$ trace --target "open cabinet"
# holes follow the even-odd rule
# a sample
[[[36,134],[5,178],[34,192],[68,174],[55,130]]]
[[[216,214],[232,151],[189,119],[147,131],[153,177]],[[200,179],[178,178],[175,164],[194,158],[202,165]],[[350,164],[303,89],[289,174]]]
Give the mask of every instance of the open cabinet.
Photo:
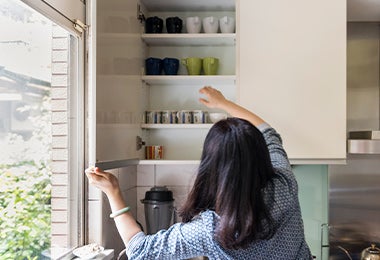
[[[218,20],[224,16],[235,17],[235,0],[215,1],[160,1],[146,0],[136,1],[106,0],[97,2],[96,11],[96,29],[93,28],[96,44],[96,163],[134,159],[141,159],[140,164],[149,163],[176,163],[199,160],[204,139],[211,125],[208,120],[201,124],[145,124],[145,111],[167,111],[196,110],[211,111],[198,102],[199,95],[198,90],[205,85],[211,85],[221,90],[228,99],[235,100],[236,92],[236,33],[204,33],[204,31],[194,34],[187,33],[185,23],[187,17],[198,16],[201,20],[205,17],[213,16]],[[188,57],[215,57],[219,59],[219,67],[216,75],[189,75],[181,60]],[[178,75],[145,75],[145,59],[150,57],[162,58],[168,57],[180,60]],[[164,28],[162,33],[145,33],[144,20],[154,16],[163,19]],[[164,150],[163,160],[145,160],[144,145],[162,145]],[[182,33],[166,33],[165,21],[166,17],[179,17],[183,22]]]
[[[222,0],[193,1],[113,0],[93,1],[95,22],[91,26],[96,48],[96,79],[92,87],[96,90],[96,135],[96,163],[136,159],[142,164],[170,164],[198,162],[201,154],[202,144],[211,124],[145,124],[144,111],[208,110],[198,102],[200,88],[205,85],[211,85],[219,89],[230,99],[239,103],[260,115],[279,131],[292,164],[319,164],[344,163],[346,156],[346,41],[345,1],[335,1],[332,7],[331,1],[315,1],[306,3],[300,0],[295,0],[279,9],[277,1]],[[185,66],[181,64],[177,76],[146,75],[144,61],[150,57],[162,58],[169,57],[179,59],[190,57],[210,57],[218,57],[220,64],[217,75],[209,76],[203,75],[189,76]],[[237,30],[233,33],[187,33],[185,24],[186,18],[192,16],[220,18],[226,16],[235,17]],[[138,149],[138,143],[148,145],[162,145],[164,149],[163,160],[145,160],[144,147]],[[145,33],[143,20],[154,15],[163,19],[163,33]],[[179,17],[184,22],[181,33],[166,33],[165,22],[166,17]]]

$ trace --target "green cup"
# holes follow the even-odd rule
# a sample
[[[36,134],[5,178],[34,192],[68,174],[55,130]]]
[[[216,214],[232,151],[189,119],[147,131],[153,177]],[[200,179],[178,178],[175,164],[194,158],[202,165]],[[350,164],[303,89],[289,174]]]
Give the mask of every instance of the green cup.
[[[219,67],[219,59],[214,57],[206,57],[204,58],[203,59],[203,66],[204,74],[207,75],[216,75]]]
[[[197,57],[187,57],[189,58],[185,58],[181,59],[181,63],[185,66],[186,66],[188,74],[191,75],[200,75],[202,67],[202,59]]]

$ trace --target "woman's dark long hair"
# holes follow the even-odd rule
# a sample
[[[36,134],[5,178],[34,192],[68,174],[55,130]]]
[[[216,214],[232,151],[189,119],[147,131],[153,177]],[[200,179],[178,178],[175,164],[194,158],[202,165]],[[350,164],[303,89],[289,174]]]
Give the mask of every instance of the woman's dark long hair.
[[[193,187],[186,201],[179,214],[184,222],[190,222],[194,216],[208,209],[214,210],[220,217],[220,221],[217,227],[215,235],[216,239],[224,248],[231,249],[246,248],[251,242],[261,239],[268,239],[272,237],[274,231],[273,222],[268,207],[264,201],[264,188],[273,177],[274,173],[266,143],[261,132],[248,121],[236,118],[229,118],[218,122],[211,128],[205,140],[199,170]]]

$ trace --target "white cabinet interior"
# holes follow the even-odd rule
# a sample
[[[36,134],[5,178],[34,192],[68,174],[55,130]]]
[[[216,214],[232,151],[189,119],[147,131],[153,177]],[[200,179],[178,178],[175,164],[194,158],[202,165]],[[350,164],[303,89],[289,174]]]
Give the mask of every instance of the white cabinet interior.
[[[211,124],[193,125],[195,124],[153,125],[144,124],[143,115],[145,110],[208,110],[198,102],[199,95],[198,90],[205,85],[211,85],[219,89],[230,99],[236,100],[236,33],[225,33],[207,34],[202,32],[198,34],[187,34],[185,26],[185,21],[187,16],[199,16],[201,19],[208,16],[213,16],[219,19],[224,16],[231,16],[235,18],[235,1],[228,0],[216,1],[162,1],[144,0],[138,1],[100,0],[97,7],[97,77],[96,86],[97,129],[96,151],[97,162],[102,162],[137,158],[144,159],[144,150],[136,151],[136,136],[141,136],[147,145],[164,145],[164,159],[160,163],[184,160],[199,160],[204,139]],[[177,76],[168,76],[164,75],[152,76],[145,75],[144,62],[149,57],[163,58],[168,57],[180,59],[188,57],[215,57],[219,59],[219,69],[217,75],[213,76],[200,75],[196,76],[188,76],[185,67],[181,64]],[[144,34],[144,25],[137,18],[139,8],[145,17],[157,16],[164,20],[168,17],[175,16],[181,18],[184,23],[182,33],[176,34],[167,34],[165,27],[162,34]]]
[[[166,57],[181,59],[189,57],[216,57],[220,61],[218,74],[214,76],[199,75],[199,76],[188,75],[185,66],[180,65],[177,76],[168,76],[164,75],[152,76],[147,75],[143,72],[142,81],[146,90],[146,110],[172,110],[176,111],[183,110],[208,110],[198,102],[199,95],[198,90],[205,85],[212,85],[217,87],[231,99],[235,99],[235,85],[236,77],[235,73],[236,55],[235,44],[236,40],[235,33],[229,34],[218,33],[214,34],[209,34],[202,32],[198,34],[187,34],[185,27],[186,17],[197,16],[201,19],[208,16],[213,16],[219,19],[226,15],[235,17],[234,1],[206,1],[207,5],[188,1],[159,1],[161,2],[144,0],[140,5],[145,17],[159,16],[164,22],[163,34],[149,34],[143,33],[141,37],[145,48],[145,58],[153,57],[162,59]],[[182,160],[199,160],[202,150],[203,141],[211,125],[207,124],[143,124],[143,137],[147,145],[164,145],[164,160],[155,163],[170,163],[174,160],[176,164]],[[183,22],[182,32],[178,34],[172,34],[166,33],[165,22],[166,17],[179,17]],[[152,161],[142,161],[139,163],[152,163]]]

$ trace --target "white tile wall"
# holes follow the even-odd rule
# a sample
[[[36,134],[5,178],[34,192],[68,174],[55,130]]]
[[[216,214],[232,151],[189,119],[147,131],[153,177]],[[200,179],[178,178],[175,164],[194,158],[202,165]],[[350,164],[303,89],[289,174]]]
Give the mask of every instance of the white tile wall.
[[[137,166],[137,173],[138,171],[137,178],[137,186],[154,186],[155,180],[155,174],[154,170],[156,166],[154,165],[141,165]]]
[[[51,101],[51,105],[52,111],[67,111],[68,109],[68,104],[67,100],[61,99],[55,99]]]
[[[52,113],[52,165],[52,216],[51,227],[52,225],[51,240],[52,245],[62,247],[69,247],[69,234],[70,226],[68,214],[69,200],[68,196],[69,174],[68,168],[69,164],[68,151],[68,132],[69,126],[67,109],[68,105],[69,77],[67,69],[69,60],[67,49],[69,45],[69,35],[66,30],[58,26],[53,26],[52,36],[52,91],[51,95]]]
[[[51,193],[52,197],[57,198],[66,198],[68,195],[68,188],[65,184],[64,186],[55,186]]]
[[[66,174],[54,173],[53,172],[51,181],[52,185],[66,185],[68,182],[68,175]]]
[[[102,211],[101,200],[94,200],[92,201],[88,201],[88,235],[89,243],[97,243],[102,244]]]
[[[57,88],[52,88],[51,93],[51,97],[55,99],[63,99],[67,98],[68,94],[68,92],[67,88],[63,87],[60,88],[56,87]]]
[[[68,160],[68,153],[67,149],[54,149],[52,152],[52,160]]]
[[[68,137],[66,136],[53,136],[52,138],[53,148],[68,148]]]
[[[59,124],[52,124],[52,134],[55,135],[67,135],[68,133],[67,125],[66,124],[62,124],[58,123]]]
[[[58,51],[55,51],[52,56],[52,61],[55,62],[63,62],[67,61],[68,53],[68,51],[66,50],[62,50]],[[63,76],[61,77],[57,77],[56,80],[58,81],[55,81],[60,83],[56,84],[53,85],[54,80],[52,78],[52,85],[54,86],[63,85],[61,84],[67,81],[67,77]]]
[[[67,74],[68,70],[68,67],[66,62],[60,62],[58,63],[53,63],[52,66],[52,73],[61,74]]]
[[[54,123],[58,123],[67,122],[68,114],[67,112],[56,112],[52,114],[52,121],[53,125]]]

